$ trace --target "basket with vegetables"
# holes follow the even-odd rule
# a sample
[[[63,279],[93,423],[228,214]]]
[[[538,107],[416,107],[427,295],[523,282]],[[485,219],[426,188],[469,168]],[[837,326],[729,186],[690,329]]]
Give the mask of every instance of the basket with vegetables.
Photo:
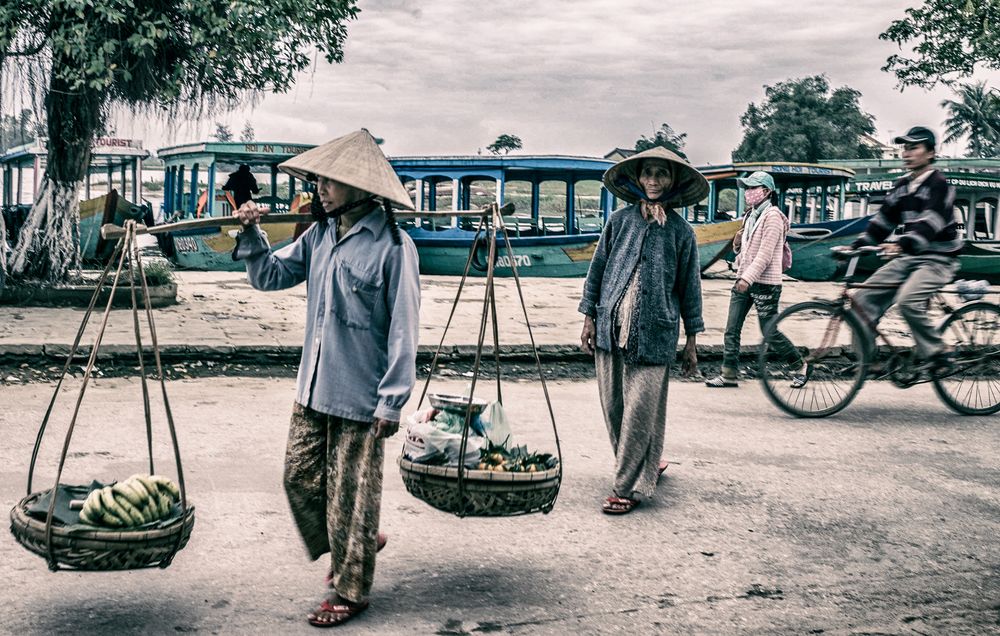
[[[508,457],[499,452],[492,453],[492,457],[486,457],[484,448],[483,468],[471,469],[423,464],[400,457],[399,464],[405,486],[412,495],[440,510],[465,516],[510,516],[540,512],[547,513],[552,509],[559,489],[561,474],[557,460],[551,456],[535,455],[520,458]],[[548,457],[538,463],[534,458]]]
[[[475,418],[475,431],[469,430],[465,436],[465,453],[461,452],[462,432],[448,412],[435,409],[412,415],[399,465],[405,486],[411,494],[440,510],[466,516],[508,516],[550,511],[558,493],[561,475],[558,459],[552,455],[529,452],[527,446],[510,446],[509,428],[501,406],[492,402],[486,419]],[[503,439],[504,443],[493,443],[491,439]]]
[[[477,250],[486,247],[486,283],[471,381],[464,395],[432,394],[429,399],[433,408],[452,413],[439,418],[435,412],[421,414],[409,429],[398,464],[408,492],[438,509],[462,516],[509,516],[551,511],[558,495],[562,473],[560,444],[553,410],[533,335],[517,267],[502,216],[513,212],[513,204],[493,203],[483,208],[451,312],[432,360],[417,408],[423,406]],[[555,455],[529,453],[525,447],[513,446],[502,407],[499,328],[494,273],[501,245],[506,249],[538,373],[538,384],[544,396],[555,442]],[[487,327],[491,324],[497,400],[490,405],[474,397],[480,373]]]

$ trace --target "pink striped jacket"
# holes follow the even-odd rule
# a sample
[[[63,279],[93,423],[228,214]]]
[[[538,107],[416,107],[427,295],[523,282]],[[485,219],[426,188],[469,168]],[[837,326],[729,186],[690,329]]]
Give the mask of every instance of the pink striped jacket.
[[[738,278],[742,279],[751,284],[756,283],[776,285],[782,285],[782,253],[790,223],[788,218],[776,206],[771,206],[757,220],[758,226],[755,230],[749,244],[745,244],[734,250],[737,254],[736,261]]]

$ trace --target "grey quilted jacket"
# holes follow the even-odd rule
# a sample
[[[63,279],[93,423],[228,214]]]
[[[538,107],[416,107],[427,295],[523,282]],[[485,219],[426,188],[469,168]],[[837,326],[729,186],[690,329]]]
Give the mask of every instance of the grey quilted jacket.
[[[616,345],[613,330],[615,312],[636,267],[640,268],[639,293],[632,315],[630,342],[625,354],[626,363],[652,365],[670,364],[675,360],[681,321],[688,335],[704,331],[698,251],[693,227],[678,214],[668,210],[666,224],[647,223],[643,218],[638,203],[616,210],[609,218],[595,251],[587,276],[578,310],[596,320],[596,347],[609,351]]]

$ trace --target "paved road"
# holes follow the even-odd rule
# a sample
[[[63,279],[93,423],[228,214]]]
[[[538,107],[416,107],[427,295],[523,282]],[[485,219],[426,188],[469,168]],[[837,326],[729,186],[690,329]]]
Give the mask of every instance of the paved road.
[[[671,383],[667,454],[672,463],[654,501],[621,518],[601,515],[600,499],[608,493],[611,458],[593,381],[563,381],[551,386],[565,456],[565,484],[552,514],[510,519],[459,519],[436,511],[406,493],[393,462],[387,462],[382,523],[391,540],[379,559],[372,609],[344,631],[354,634],[652,634],[671,633],[980,634],[1000,631],[1000,466],[1000,419],[952,417],[924,385],[903,392],[884,384],[869,384],[849,409],[826,421],[795,421],[776,412],[754,384],[717,394],[697,383]],[[319,598],[324,564],[307,562],[291,523],[281,487],[281,460],[294,383],[287,379],[204,378],[170,383],[169,390],[180,432],[189,491],[199,513],[192,541],[168,570],[119,573],[48,573],[43,560],[22,550],[8,534],[0,543],[0,632],[14,634],[311,634],[303,616]],[[121,378],[97,380],[88,396],[65,474],[78,480],[122,477],[142,469],[144,444],[138,383]],[[9,505],[22,496],[32,442],[52,387],[43,383],[0,388],[0,495]],[[506,401],[522,440],[534,448],[552,448],[538,385],[526,382],[507,385]],[[43,485],[52,480],[64,419],[44,441],[39,472]],[[387,457],[398,455],[400,439],[388,444]],[[458,390],[461,384],[441,382],[437,390]],[[72,394],[65,395],[60,413],[70,408]],[[161,434],[158,456],[167,456]]]

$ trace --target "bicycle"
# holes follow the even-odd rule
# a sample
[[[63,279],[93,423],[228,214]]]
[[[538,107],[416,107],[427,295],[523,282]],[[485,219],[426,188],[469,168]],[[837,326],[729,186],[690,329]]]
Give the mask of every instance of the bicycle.
[[[945,315],[940,328],[946,349],[952,352],[953,359],[946,369],[929,370],[916,363],[913,347],[896,347],[883,330],[865,325],[858,315],[860,309],[852,306],[851,290],[895,288],[882,285],[868,285],[851,281],[862,255],[881,252],[879,247],[863,247],[858,249],[834,251],[834,255],[849,260],[842,292],[836,300],[816,300],[799,303],[784,310],[767,325],[758,356],[760,378],[766,394],[779,409],[797,417],[825,417],[839,412],[853,400],[867,378],[888,379],[901,388],[932,381],[937,396],[952,410],[963,415],[987,415],[1000,411],[1000,305],[979,299],[954,307],[945,296],[954,292],[938,291],[927,306],[937,305]],[[879,339],[887,346],[879,349]]]

